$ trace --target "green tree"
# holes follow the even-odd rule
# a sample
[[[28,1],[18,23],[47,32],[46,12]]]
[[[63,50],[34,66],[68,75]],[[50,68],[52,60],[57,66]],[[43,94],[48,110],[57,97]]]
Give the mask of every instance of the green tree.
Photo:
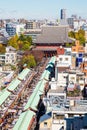
[[[9,39],[8,41],[8,45],[13,47],[17,49],[18,51],[18,49],[22,50],[26,51],[24,50],[29,50],[31,45],[32,45],[32,38],[30,36],[26,36],[23,34],[22,33],[19,37],[16,35]]]
[[[75,32],[75,39],[78,40],[79,40],[79,36],[78,32]]]
[[[69,37],[76,38],[74,39],[79,40],[81,45],[84,45],[85,41],[85,31],[80,29],[78,32],[72,32],[74,31],[69,32],[68,36],[69,34]]]
[[[17,49],[18,51],[19,47],[17,41],[18,43],[18,36],[16,35],[12,37],[8,40],[8,45],[13,47]]]
[[[25,38],[24,34],[22,34],[19,36],[19,40],[22,41],[26,41],[26,36]]]
[[[30,67],[35,67],[36,66],[36,62],[33,55],[30,55],[28,56],[29,64]]]
[[[66,47],[68,47],[73,46],[68,43],[66,43]]]
[[[30,46],[31,46],[30,42],[26,41],[24,41],[23,44],[22,50],[29,50]]]
[[[21,34],[18,40],[18,41],[22,42],[22,48],[20,49],[25,50],[29,50],[29,49],[32,44],[32,38],[29,36],[24,36],[24,34]]]
[[[66,47],[73,47],[71,46],[75,45],[74,41],[73,43],[66,43]]]
[[[21,66],[25,65],[23,64],[27,64],[27,67],[31,68],[29,67],[35,67],[36,66],[36,62],[34,56],[32,55],[26,55],[28,56],[23,56],[22,60],[20,62]]]
[[[68,35],[70,37],[75,38],[75,32],[71,31],[70,31]]]
[[[83,45],[84,44],[86,39],[85,38],[85,31],[80,29],[78,32],[80,44]]]
[[[83,45],[85,44],[85,37],[82,36],[84,35],[80,34],[79,37],[80,44]]]
[[[24,44],[22,48],[22,50],[29,50],[29,45],[28,44]]]
[[[78,34],[83,34],[81,35],[85,36],[85,31],[81,29],[78,31]]]
[[[30,43],[31,46],[32,43],[32,37],[30,36],[26,36],[26,40]]]

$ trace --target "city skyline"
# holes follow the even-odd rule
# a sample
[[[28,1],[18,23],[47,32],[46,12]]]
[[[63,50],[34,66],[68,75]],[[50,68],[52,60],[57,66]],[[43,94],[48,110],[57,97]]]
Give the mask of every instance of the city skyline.
[[[60,17],[60,10],[62,9],[66,9],[67,18],[68,17],[69,17],[73,14],[77,14],[77,15],[82,17],[83,18],[87,18],[87,13],[86,15],[87,9],[86,4],[87,6],[87,0],[84,0],[84,4],[83,1],[79,1],[81,2],[74,0],[66,0],[68,1],[64,0],[60,1],[56,0],[52,1],[48,0],[31,0],[33,1],[27,0],[20,0],[22,1],[15,0],[11,1],[13,0],[4,0],[0,2],[1,7],[0,8],[0,19],[11,18],[18,18],[35,19],[59,19]]]

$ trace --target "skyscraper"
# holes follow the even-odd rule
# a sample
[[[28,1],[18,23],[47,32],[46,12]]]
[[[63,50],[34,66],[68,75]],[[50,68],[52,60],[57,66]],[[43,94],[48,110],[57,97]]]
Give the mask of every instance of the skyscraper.
[[[60,11],[61,15],[60,13],[60,19],[66,19],[66,9],[61,9],[61,13]]]

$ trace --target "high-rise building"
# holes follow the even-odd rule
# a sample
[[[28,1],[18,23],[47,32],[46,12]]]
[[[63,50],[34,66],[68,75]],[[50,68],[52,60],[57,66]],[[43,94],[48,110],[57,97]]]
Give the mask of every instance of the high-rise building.
[[[72,18],[68,18],[67,21],[68,24],[70,28],[74,28],[74,18],[70,17]]]
[[[67,25],[67,21],[66,14],[66,9],[61,9],[60,14],[60,24],[63,25]]]
[[[66,19],[66,9],[61,9],[61,13],[60,11],[61,15],[60,13],[60,19]]]

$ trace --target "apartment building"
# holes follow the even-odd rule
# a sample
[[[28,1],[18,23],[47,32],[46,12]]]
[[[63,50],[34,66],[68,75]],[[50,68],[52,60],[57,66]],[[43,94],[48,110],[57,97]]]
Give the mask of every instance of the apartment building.
[[[27,22],[25,27],[27,28],[25,29],[36,29],[37,27],[37,23],[34,21],[29,21]]]
[[[6,53],[2,55],[0,55],[0,63],[3,64],[10,64],[15,65],[17,61],[17,54],[16,49],[10,46],[9,46],[7,47],[6,48]]]
[[[61,72],[65,71],[65,70],[70,68],[71,64],[71,55],[60,55],[58,56],[57,56],[55,70],[55,80],[59,79],[58,78],[58,73]]]
[[[6,48],[5,59],[5,64],[13,64],[13,66],[16,62],[17,58],[17,54],[16,49],[10,46]]]

